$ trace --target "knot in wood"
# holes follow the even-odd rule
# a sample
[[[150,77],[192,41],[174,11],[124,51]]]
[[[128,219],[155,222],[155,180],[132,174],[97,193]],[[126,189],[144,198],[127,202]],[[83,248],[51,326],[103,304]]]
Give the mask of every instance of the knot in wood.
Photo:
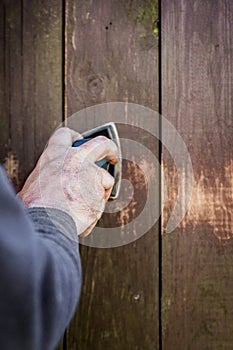
[[[104,84],[102,77],[98,75],[93,75],[88,78],[87,87],[88,92],[90,96],[91,100],[95,101],[99,100],[98,101],[104,100],[103,99],[105,95]]]

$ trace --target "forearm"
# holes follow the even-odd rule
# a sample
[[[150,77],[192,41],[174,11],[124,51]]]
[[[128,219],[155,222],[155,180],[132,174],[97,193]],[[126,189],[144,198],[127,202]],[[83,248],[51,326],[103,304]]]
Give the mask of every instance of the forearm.
[[[74,222],[67,214],[53,210],[48,211],[49,215],[43,210],[36,208],[30,209],[27,214],[22,205],[17,199],[2,170],[0,169],[0,264],[0,278],[1,282],[0,295],[0,349],[53,349],[67,326],[72,316],[79,297],[81,282],[81,266]]]
[[[55,343],[60,338],[72,317],[79,298],[81,286],[81,266],[79,253],[78,240],[75,225],[71,217],[64,212],[56,209],[32,208],[28,210],[28,214],[34,223],[35,230],[37,234],[38,245],[43,251],[43,257],[44,263],[40,264],[41,274],[38,274],[37,279],[39,294],[37,298],[41,302],[40,309],[38,316],[37,325],[41,324],[41,344],[37,349],[51,349],[48,346],[48,339],[54,339]],[[44,280],[41,284],[41,276]]]

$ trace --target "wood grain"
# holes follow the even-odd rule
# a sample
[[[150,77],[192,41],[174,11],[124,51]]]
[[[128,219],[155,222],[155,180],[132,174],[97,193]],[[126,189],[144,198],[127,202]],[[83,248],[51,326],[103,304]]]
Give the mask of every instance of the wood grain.
[[[63,46],[62,19],[62,1],[35,1],[1,0],[0,5],[0,107],[1,112],[0,121],[0,162],[4,165],[9,177],[12,181],[16,190],[20,189],[29,173],[33,168],[38,157],[43,150],[50,135],[62,121],[63,108],[62,103],[62,50]],[[61,342],[60,348],[64,348]]]
[[[233,13],[232,2],[225,0],[190,1],[162,0],[162,99],[163,115],[172,122],[187,144],[193,162],[195,181],[192,202],[184,221],[173,233],[163,235],[163,350],[184,349],[231,349],[233,340],[232,312],[233,300],[232,236],[233,170],[232,148],[233,144],[232,93],[233,49],[232,37]],[[4,164],[16,188],[19,189],[43,148],[50,133],[62,121],[62,5],[60,1],[2,1],[0,3],[0,110],[0,159]],[[66,3],[66,48],[65,85],[66,116],[84,108],[101,102],[118,101],[135,102],[157,110],[158,104],[158,49],[154,26],[157,19],[157,5],[155,1],[98,1],[70,0]],[[84,274],[84,286],[79,308],[67,333],[66,344],[60,344],[70,349],[158,349],[158,228],[154,227],[150,232],[134,243],[114,249],[98,249],[85,247],[81,249]],[[168,194],[163,220],[165,226],[177,196],[177,176],[171,156],[163,149],[163,166],[166,177]],[[138,168],[125,164],[124,175],[132,178],[141,179]],[[128,210],[129,217],[133,218],[141,206],[138,200]],[[139,135],[132,129],[121,128],[121,135],[127,134],[133,139]],[[102,221],[103,225],[120,219],[107,217]],[[145,185],[139,181],[138,196],[142,195]],[[90,120],[83,120],[83,127],[92,125]]]
[[[66,13],[66,113],[67,117],[83,108],[104,102],[121,101],[135,102],[152,108],[156,110],[158,105],[158,60],[157,39],[154,35],[153,30],[154,15],[157,15],[157,1],[91,1],[73,0],[67,2]],[[81,246],[84,282],[81,300],[76,314],[67,334],[67,349],[102,349],[146,349],[158,349],[158,227],[154,228],[139,240],[125,246],[112,249],[99,249]],[[145,186],[142,182],[139,190],[135,187],[139,199],[135,200],[133,207],[128,208],[126,219],[132,218],[134,214],[140,206],[140,193],[142,199]],[[140,179],[139,171],[133,165],[125,164],[123,176]],[[123,225],[119,218],[111,216],[102,220],[102,226],[116,223]],[[129,138],[135,138],[135,133],[132,128],[125,129],[123,125],[120,129],[120,136],[127,132]],[[92,127],[93,120],[89,120],[87,115],[83,120],[83,129]]]
[[[233,93],[232,89],[233,53],[232,31],[233,27],[233,7],[231,1],[189,1],[163,0],[162,5],[162,113],[172,122],[187,144],[193,163],[195,181],[191,206],[182,224],[172,234],[163,234],[163,348],[171,350],[176,349],[232,349],[232,342],[233,272],[232,264],[233,244],[232,207],[233,199],[232,172],[233,174],[232,142],[233,120],[232,109]],[[166,177],[169,199],[166,203],[163,219],[165,225],[176,199],[177,189],[177,176],[172,159],[164,148],[163,153],[163,164]]]
[[[42,0],[38,1],[5,1],[0,2],[1,9],[0,36],[0,61],[1,65],[0,72],[0,106],[1,110],[0,129],[0,159],[4,164],[17,190],[20,188],[27,175],[34,166],[39,155],[42,151],[50,134],[62,120],[62,2],[53,0],[48,2]]]

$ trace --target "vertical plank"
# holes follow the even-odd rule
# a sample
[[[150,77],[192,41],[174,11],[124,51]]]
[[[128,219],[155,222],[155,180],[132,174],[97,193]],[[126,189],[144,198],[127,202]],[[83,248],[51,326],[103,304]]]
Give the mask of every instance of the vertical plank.
[[[180,226],[172,233],[163,235],[163,349],[191,349],[231,349],[233,338],[232,314],[233,300],[233,270],[232,266],[233,240],[232,208],[233,198],[232,174],[233,174],[232,142],[233,121],[232,114],[233,44],[232,38],[233,24],[233,2],[224,0],[201,1],[181,0],[162,0],[162,112],[174,125],[186,143],[192,159],[195,177],[192,200],[188,213]],[[165,226],[176,199],[177,189],[177,176],[173,161],[164,148],[163,153],[163,164],[166,177],[169,200],[166,203],[163,218]]]
[[[18,191],[25,178],[33,167],[49,136],[54,129],[62,120],[62,1],[26,1],[1,1],[0,43],[1,47],[0,54],[0,80],[1,84],[0,91],[1,122],[0,133],[0,159],[4,164]]]
[[[84,108],[103,102],[125,101],[138,103],[152,108],[156,110],[158,106],[158,62],[157,37],[153,31],[154,23],[157,19],[157,1],[97,1],[69,0],[66,7],[66,117]],[[67,334],[67,348],[72,349],[138,349],[153,350],[158,348],[158,228],[156,226],[139,240],[126,246],[110,249],[93,248],[82,246],[81,251],[82,256],[84,281],[82,296],[77,312]],[[121,136],[128,131],[128,138],[133,138],[133,129],[125,129],[120,127]],[[138,200],[133,208],[128,208],[128,216],[132,217],[133,210],[137,211],[140,204]],[[93,121],[86,119],[83,123],[83,128],[91,126]],[[139,176],[137,170],[131,168],[131,177]],[[111,215],[108,223],[114,223],[117,219]],[[146,190],[142,185],[141,192]],[[102,224],[107,223],[104,219]]]
[[[1,28],[1,34],[0,41],[1,39],[0,61],[1,65],[0,70],[0,89],[1,93],[0,102],[1,114],[0,123],[0,141],[1,145],[0,150],[0,156],[1,162],[5,163],[5,167],[8,169],[8,173],[17,188],[19,185],[20,180],[19,169],[19,156],[13,151],[11,143],[12,137],[12,116],[15,112],[18,117],[22,115],[21,92],[21,82],[22,78],[21,71],[21,29],[22,25],[21,20],[21,6],[20,2],[16,1],[9,2],[5,1],[1,1],[1,12],[0,10],[1,20],[0,24]],[[18,145],[20,154],[22,151],[22,137]]]
[[[33,168],[38,157],[43,150],[48,138],[56,126],[62,122],[63,107],[62,102],[62,54],[63,44],[62,21],[62,1],[53,0],[48,2],[42,0],[36,1],[32,0],[1,0],[0,5],[0,107],[1,112],[0,121],[0,162],[3,163],[16,189],[19,190],[28,174]]]

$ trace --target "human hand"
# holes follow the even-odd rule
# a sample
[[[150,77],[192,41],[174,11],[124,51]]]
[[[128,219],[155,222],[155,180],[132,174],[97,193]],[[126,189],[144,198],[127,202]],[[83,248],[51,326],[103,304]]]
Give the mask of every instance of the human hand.
[[[51,137],[45,150],[42,154],[35,168],[30,175],[22,189],[18,194],[26,206],[31,207],[47,207],[60,209],[71,215],[76,224],[78,234],[86,235],[90,233],[101,216],[114,184],[114,178],[105,170],[97,166],[95,162],[105,157],[109,159],[110,163],[115,164],[118,160],[118,152],[117,147],[114,142],[103,136],[99,136],[78,147],[72,147],[73,142],[77,140],[82,139],[81,135],[70,129],[66,128],[60,128]]]

